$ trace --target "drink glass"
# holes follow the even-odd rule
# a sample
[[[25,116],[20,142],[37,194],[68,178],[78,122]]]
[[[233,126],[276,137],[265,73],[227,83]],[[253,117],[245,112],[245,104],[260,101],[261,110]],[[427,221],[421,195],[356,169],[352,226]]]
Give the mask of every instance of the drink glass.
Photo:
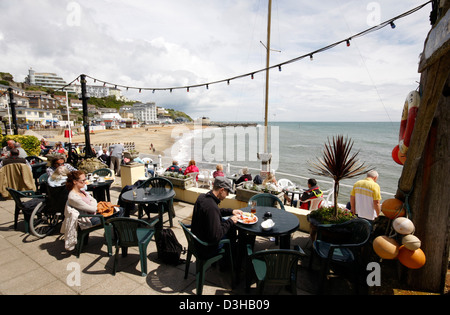
[[[257,202],[254,200],[255,201],[251,201],[251,213],[254,214],[256,213]]]
[[[136,198],[137,196],[137,190],[138,189],[134,188],[132,190],[133,197]]]

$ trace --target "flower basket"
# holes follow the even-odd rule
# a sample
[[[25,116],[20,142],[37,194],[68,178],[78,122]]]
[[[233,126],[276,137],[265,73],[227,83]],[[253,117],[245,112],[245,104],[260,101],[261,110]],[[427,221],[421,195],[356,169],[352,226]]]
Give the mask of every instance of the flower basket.
[[[183,189],[187,189],[194,186],[193,180],[191,176],[179,174],[178,173],[166,172],[162,177],[170,181],[174,187],[178,187]]]
[[[335,244],[340,244],[345,243],[348,237],[347,230],[341,229],[339,228],[339,224],[343,223],[356,218],[356,216],[346,209],[339,208],[337,212],[339,214],[335,218],[333,214],[334,210],[334,207],[323,207],[316,210],[312,211],[307,215],[307,219],[310,223],[310,235],[313,240],[316,238],[316,234],[319,226],[322,225],[333,225],[333,229],[329,229],[321,232],[321,239],[327,242]]]

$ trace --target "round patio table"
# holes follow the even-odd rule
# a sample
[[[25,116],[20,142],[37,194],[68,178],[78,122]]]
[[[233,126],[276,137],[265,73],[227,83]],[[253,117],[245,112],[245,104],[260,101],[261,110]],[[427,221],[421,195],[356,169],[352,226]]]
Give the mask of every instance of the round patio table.
[[[258,219],[258,223],[250,224],[237,223],[236,226],[239,231],[239,235],[241,235],[241,231],[244,235],[251,235],[273,237],[280,237],[280,248],[285,249],[290,249],[290,235],[299,228],[299,220],[294,214],[277,208],[257,206],[256,209],[256,215]],[[267,231],[263,230],[260,224],[265,220],[264,215],[267,212],[271,212],[272,216],[271,218],[275,224],[271,230]],[[240,209],[245,212],[250,212],[250,207]]]
[[[92,191],[94,197],[97,201],[98,202],[102,201],[106,201],[110,202],[110,188],[114,180],[105,180],[104,182],[100,182],[97,180],[98,181],[90,182],[87,186],[87,191]]]
[[[136,204],[140,207],[139,216],[141,215],[141,210],[143,205],[148,204],[156,204],[158,207],[159,223],[162,224],[162,219],[164,211],[164,205],[175,197],[175,191],[172,189],[160,188],[156,187],[150,189],[147,195],[144,188],[140,188],[136,189],[136,196],[133,195],[133,190],[130,190],[124,193],[123,193],[121,197],[123,201]],[[172,215],[169,208],[168,210],[170,221],[172,227]]]

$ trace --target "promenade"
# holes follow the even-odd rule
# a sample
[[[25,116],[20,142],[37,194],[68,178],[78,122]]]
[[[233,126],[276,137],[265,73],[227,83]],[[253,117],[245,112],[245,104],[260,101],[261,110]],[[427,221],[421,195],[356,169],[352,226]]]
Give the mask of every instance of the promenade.
[[[79,259],[71,252],[65,252],[62,234],[57,233],[40,240],[32,235],[24,233],[23,216],[19,216],[19,226],[16,232],[13,227],[14,221],[14,200],[0,201],[0,202],[0,295],[7,295],[192,295],[196,294],[195,283],[195,264],[191,262],[191,267],[188,279],[184,279],[184,264],[173,266],[166,265],[158,260],[155,243],[153,239],[148,248],[148,276],[142,277],[140,272],[139,253],[137,248],[130,248],[127,258],[120,257],[118,272],[112,276],[113,258],[108,256],[102,230],[91,233],[88,245],[84,247]],[[219,267],[211,267],[207,273],[204,289],[204,295],[245,295],[244,271],[240,272],[240,283],[232,290],[228,274],[220,271]],[[318,280],[318,269],[315,265],[312,271],[308,270],[308,257],[300,263],[297,285],[297,294],[308,295],[316,293]],[[186,239],[178,221],[191,218],[193,205],[175,201],[175,214],[173,230],[182,246],[187,247]],[[353,290],[343,278],[329,281],[330,293],[345,294],[354,294]],[[311,244],[308,234],[297,231],[292,235],[291,246],[300,245],[309,255]],[[276,248],[275,243],[265,238],[257,238],[255,249]],[[119,177],[111,188],[111,201],[116,204],[121,188]],[[273,288],[269,287],[265,293],[270,294],[291,294],[283,287]],[[164,217],[164,227],[169,228],[169,223],[167,213]],[[250,294],[256,294],[255,283],[251,289]]]

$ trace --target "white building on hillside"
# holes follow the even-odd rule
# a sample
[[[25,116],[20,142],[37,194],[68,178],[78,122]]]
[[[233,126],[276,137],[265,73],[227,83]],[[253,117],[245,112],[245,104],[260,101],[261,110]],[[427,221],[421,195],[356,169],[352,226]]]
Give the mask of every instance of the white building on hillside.
[[[153,102],[149,102],[151,103],[144,103],[146,104],[140,103],[134,104],[131,110],[133,111],[134,117],[136,119],[140,121],[141,123],[150,124],[158,123],[156,104]]]

